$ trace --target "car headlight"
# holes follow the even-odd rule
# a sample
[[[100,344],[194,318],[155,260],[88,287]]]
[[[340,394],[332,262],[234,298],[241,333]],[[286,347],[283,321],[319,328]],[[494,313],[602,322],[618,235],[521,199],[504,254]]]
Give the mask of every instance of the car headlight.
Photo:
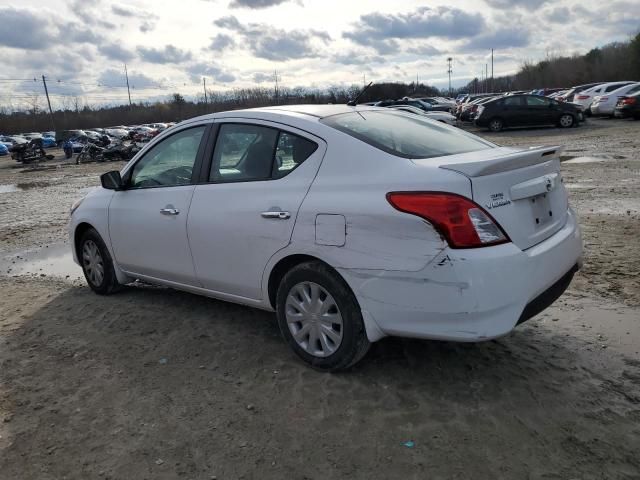
[[[74,213],[84,200],[87,197],[85,196],[82,197],[74,202],[73,203],[70,208],[70,217]]]

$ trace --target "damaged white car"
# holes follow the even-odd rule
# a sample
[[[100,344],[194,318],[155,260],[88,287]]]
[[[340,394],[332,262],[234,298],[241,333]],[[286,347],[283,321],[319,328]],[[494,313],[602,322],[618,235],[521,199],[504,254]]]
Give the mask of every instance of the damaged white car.
[[[581,263],[582,242],[577,219],[570,207],[560,172],[559,147],[520,149],[499,147],[454,127],[392,109],[339,105],[298,105],[218,113],[182,122],[153,139],[122,171],[103,174],[102,185],[72,206],[70,229],[74,258],[82,267],[90,288],[104,295],[136,279],[276,312],[283,337],[300,357],[317,369],[333,371],[350,367],[364,356],[370,344],[387,335],[458,341],[480,341],[502,336],[552,303],[565,290]]]

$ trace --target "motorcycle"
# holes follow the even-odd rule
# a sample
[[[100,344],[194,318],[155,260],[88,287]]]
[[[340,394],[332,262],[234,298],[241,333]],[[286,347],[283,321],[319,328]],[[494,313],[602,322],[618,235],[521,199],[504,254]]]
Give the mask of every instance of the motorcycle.
[[[116,143],[106,148],[103,152],[103,158],[106,160],[120,160],[124,161],[129,160],[141,149],[134,143],[130,143],[129,145],[125,145],[121,141],[120,143]]]
[[[102,155],[104,148],[98,145],[89,139],[87,138],[82,142],[84,145],[82,149],[78,154],[76,158],[76,164],[86,163],[94,161],[103,161]]]
[[[54,158],[54,155],[46,153],[43,147],[43,142],[42,138],[34,138],[26,143],[14,145],[11,149],[11,155],[14,160],[21,163],[26,164],[34,162],[38,162],[41,160],[50,160]]]

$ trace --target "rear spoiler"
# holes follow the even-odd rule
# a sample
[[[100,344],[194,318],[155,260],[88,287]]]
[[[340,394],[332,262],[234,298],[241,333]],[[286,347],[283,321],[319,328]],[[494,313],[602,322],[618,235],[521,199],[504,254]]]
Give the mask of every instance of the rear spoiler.
[[[548,147],[531,147],[527,149],[516,150],[512,149],[504,154],[491,157],[484,160],[466,162],[460,159],[439,165],[440,168],[451,170],[461,173],[469,177],[479,177],[517,169],[545,162],[559,157],[564,150],[563,146],[550,146]],[[488,151],[485,150],[480,153],[483,154]],[[442,160],[446,160],[445,156]]]

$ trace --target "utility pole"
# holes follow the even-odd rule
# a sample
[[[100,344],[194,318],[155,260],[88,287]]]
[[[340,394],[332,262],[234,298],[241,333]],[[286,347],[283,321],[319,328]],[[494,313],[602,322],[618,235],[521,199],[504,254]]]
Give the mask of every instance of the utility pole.
[[[128,75],[126,64],[124,64],[125,73],[127,89],[128,91],[128,96],[130,108],[131,110],[132,106],[132,105],[130,93],[130,88],[129,84]]]
[[[485,87],[486,93],[491,93],[489,92],[488,79],[488,65],[486,62],[485,67]]]
[[[491,89],[493,92],[494,88],[494,50],[492,47],[491,52]]]
[[[206,79],[207,78],[203,77],[203,82],[204,96],[204,100],[206,106],[208,102],[207,96],[206,85]]]
[[[44,75],[42,75],[42,79],[45,92],[48,104],[50,116],[51,123],[53,131],[55,132],[56,128],[55,127],[55,123],[52,109],[46,83],[46,79]]]
[[[278,83],[279,81],[278,74],[277,70],[274,70],[274,79],[275,87],[274,91],[275,95],[275,103],[278,104],[279,96],[279,88]]]
[[[366,74],[363,73],[363,85],[366,86]]]
[[[448,70],[447,70],[449,81],[449,97],[451,97],[452,93],[451,82],[452,66],[452,62],[453,58],[452,57],[448,57],[447,59],[448,65]]]

